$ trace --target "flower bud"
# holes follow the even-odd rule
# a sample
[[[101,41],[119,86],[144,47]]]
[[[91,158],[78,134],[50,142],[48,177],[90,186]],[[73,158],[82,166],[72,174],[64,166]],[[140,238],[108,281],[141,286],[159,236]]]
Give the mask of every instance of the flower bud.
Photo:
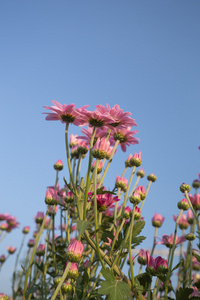
[[[156,175],[152,173],[153,174],[151,174],[147,176],[147,180],[152,181],[150,182],[155,182],[157,179]]]
[[[34,247],[35,243],[35,240],[34,239],[30,239],[28,242],[28,247],[30,248]]]
[[[136,190],[130,197],[129,199],[132,204],[135,205],[139,204],[141,201],[141,196]]]
[[[153,217],[152,220],[152,224],[153,226],[158,228],[161,227],[165,219],[165,218],[160,215],[162,214],[158,214],[155,212]]]
[[[145,172],[142,167],[139,171],[137,171],[136,175],[141,177],[142,179],[145,175]]]
[[[0,258],[0,263],[4,263],[6,259],[5,255],[1,255]]]
[[[194,180],[192,184],[193,188],[198,189],[200,186],[200,181],[198,180]]]
[[[183,183],[180,187],[180,191],[183,193],[187,192],[185,191],[190,192],[191,188],[190,185]]]
[[[14,254],[14,253],[16,250],[16,248],[12,246],[8,246],[10,247],[6,247],[6,248],[9,253],[10,254]]]
[[[0,293],[0,300],[9,300],[9,297],[3,293]]]
[[[139,153],[140,154],[136,153],[131,157],[130,161],[130,165],[132,166],[139,167],[141,164],[142,163],[141,158],[141,152]]]
[[[192,241],[196,239],[196,238],[195,234],[191,233],[189,233],[185,235],[186,240]]]
[[[79,262],[80,259],[82,255],[84,248],[84,246],[80,241],[76,240],[72,242],[71,242],[69,246],[68,247],[67,252],[67,256],[69,260],[69,261],[74,262]]]
[[[186,210],[190,209],[189,208],[189,204],[187,200],[188,199],[183,198],[185,199],[183,199],[180,201],[179,201],[177,205],[179,209]]]
[[[54,279],[54,282],[55,286],[58,286],[59,282],[60,284],[61,278],[61,277]]]
[[[66,282],[62,284],[61,289],[64,294],[66,294],[72,291],[72,285],[70,283]]]
[[[61,171],[63,168],[63,164],[62,160],[58,160],[54,165],[54,169],[57,171]]]
[[[30,226],[25,226],[23,229],[23,233],[26,234],[28,234],[30,230]]]
[[[125,192],[127,189],[127,184],[128,180],[125,178],[118,176],[116,178],[115,187],[117,188],[121,188],[121,190]]]
[[[36,255],[40,257],[40,256],[44,256],[45,252],[45,245],[44,244],[40,244],[36,250]]]
[[[72,262],[70,266],[70,268],[67,275],[67,278],[73,279],[75,280],[77,278],[79,274],[78,269],[78,263],[74,263]],[[67,261],[65,268],[66,268],[68,263]]]
[[[144,265],[146,265],[147,261],[147,252],[149,251],[141,249],[139,253],[138,259],[137,259],[139,264]]]

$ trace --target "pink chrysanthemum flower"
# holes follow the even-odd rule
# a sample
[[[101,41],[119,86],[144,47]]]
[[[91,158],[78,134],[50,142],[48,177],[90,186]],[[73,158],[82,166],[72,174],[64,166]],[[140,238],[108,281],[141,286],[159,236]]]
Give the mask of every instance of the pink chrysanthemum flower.
[[[119,128],[113,128],[112,130],[112,134],[110,139],[111,143],[111,145],[114,145],[115,141],[119,140],[121,148],[123,152],[126,152],[126,147],[131,145],[132,144],[136,144],[140,143],[138,141],[139,139],[132,136],[134,135],[139,132],[135,130],[133,131],[129,130],[132,128],[130,127],[126,127],[128,128],[117,129]]]
[[[184,215],[182,214],[178,222],[179,228],[182,229],[187,229],[189,227],[189,223],[188,223],[186,215]],[[173,219],[176,223],[177,217],[177,216],[173,215]]]
[[[97,110],[93,111],[87,111],[86,109],[82,109],[80,114],[80,112],[79,111],[80,116],[80,120],[84,123],[89,123],[89,126],[96,127],[110,126],[108,125],[116,121],[111,117],[109,113],[101,113],[101,112]]]
[[[194,220],[194,216],[191,209],[187,211],[187,220],[189,224],[193,224]]]
[[[139,256],[138,254],[138,259],[137,259],[139,264],[144,265],[146,265],[147,261],[147,257],[148,253],[147,255],[148,251],[146,250],[140,249]]]
[[[109,153],[110,148],[110,144],[109,139],[108,141],[105,137],[101,139],[99,138],[98,138],[95,144],[92,149],[92,153],[93,157],[95,157],[97,159],[102,159],[106,158],[106,157]]]
[[[54,165],[54,169],[57,171],[61,171],[63,168],[63,164],[62,160],[58,160]]]
[[[4,263],[6,259],[6,256],[5,255],[1,255],[0,258],[0,263]]]
[[[56,191],[54,187],[47,187],[45,199],[46,204],[50,205],[54,205],[58,204],[59,198],[58,199],[58,194],[57,189]]]
[[[137,220],[141,219],[141,213],[140,208],[136,206],[135,209],[134,219]]]
[[[67,255],[68,259],[72,262],[79,262],[80,259],[82,255],[84,249],[84,245],[79,241],[78,240],[74,240],[73,243],[72,241],[68,247],[67,251]]]
[[[97,170],[97,174],[100,174],[102,171],[103,165],[102,161],[99,161],[98,163]],[[92,164],[91,169],[92,173],[94,171],[96,163],[96,159]]]
[[[0,230],[4,231],[5,230],[6,232],[9,226],[7,223],[3,222],[0,224]]]
[[[131,257],[133,265],[135,264],[135,261],[134,256]],[[127,262],[128,265],[130,265],[130,257],[128,257]]]
[[[9,253],[12,254],[16,251],[16,248],[12,246],[7,246],[6,248]]]
[[[23,229],[23,233],[26,234],[28,234],[30,230],[30,226],[25,226]]]
[[[130,219],[130,213],[132,210],[128,205],[126,208],[125,206],[124,213],[124,218],[126,219]]]
[[[166,260],[159,256],[154,259],[148,252],[147,254],[147,266],[146,270],[152,275],[154,276],[158,273],[166,273],[168,271],[168,267],[167,262]]]
[[[53,111],[53,113],[45,113],[43,114],[47,114],[46,119],[47,120],[59,120],[63,123],[72,123],[75,125],[79,126],[83,126],[87,124],[88,122],[83,120],[82,117],[80,120],[80,115],[83,109],[84,110],[89,106],[87,105],[77,109],[75,109],[75,105],[73,103],[68,105],[64,104],[63,105],[58,102],[54,100],[51,102],[55,105],[53,106],[44,106],[44,108]]]
[[[122,177],[121,177],[118,175],[117,175],[115,183],[115,187],[117,188],[121,188],[121,190],[125,192],[127,188],[127,186],[128,180],[126,178]]]
[[[194,209],[199,210],[200,210],[200,194],[194,194],[194,196],[189,195],[190,200],[194,208]]]
[[[36,250],[36,255],[39,256],[39,257],[44,255],[45,253],[45,245],[43,244],[39,244],[39,245]]]
[[[155,211],[153,218],[152,219],[152,225],[155,227],[159,227],[157,228],[161,227],[165,219],[161,214],[157,214]]]
[[[41,224],[43,222],[44,216],[44,212],[38,212],[36,216],[35,217],[35,221],[37,224]]]
[[[28,247],[31,248],[35,245],[35,239],[29,239],[28,243]]]
[[[67,278],[73,279],[75,280],[78,276],[79,272],[78,271],[78,263],[74,263],[72,262],[70,266],[70,268],[67,275]],[[68,264],[68,260],[65,266],[65,268],[66,268]]]
[[[106,193],[105,194],[101,194],[97,195],[97,207],[99,211],[106,211],[108,207],[109,207],[114,203],[120,201],[120,199],[116,196],[111,195],[113,194]]]
[[[159,240],[161,241],[156,242],[156,244],[163,244],[167,246],[168,248],[172,248],[173,244],[174,235],[172,234],[169,236],[165,234],[161,237],[163,238]],[[186,241],[185,237],[181,236],[182,237],[177,237],[176,235],[175,243],[176,247],[177,245],[184,242],[185,241]]]
[[[71,149],[72,147],[77,145],[78,143],[78,138],[77,140],[78,135],[76,134],[77,135],[71,134],[70,135],[70,144],[69,145]]]
[[[129,126],[131,127],[133,126],[137,126],[137,123],[136,125],[135,120],[129,117],[132,114],[129,112],[123,112],[123,111],[119,106],[118,104],[114,105],[111,109],[110,107],[107,103],[106,105],[108,107],[106,107],[102,105],[96,105],[97,111],[98,111],[103,114],[109,114],[114,120],[114,122],[110,123],[111,126],[121,128]]]
[[[146,198],[146,194],[144,184],[142,185],[144,186],[140,186],[140,185],[136,188],[135,192],[136,191],[140,194],[141,200],[144,200]]]

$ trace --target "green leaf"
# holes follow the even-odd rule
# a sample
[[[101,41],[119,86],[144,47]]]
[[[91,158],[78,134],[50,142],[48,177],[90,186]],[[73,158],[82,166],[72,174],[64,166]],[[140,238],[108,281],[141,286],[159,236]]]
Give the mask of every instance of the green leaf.
[[[132,233],[132,238],[138,236],[144,227],[145,225],[145,221],[141,220],[138,220],[134,225],[132,230],[133,234]]]
[[[146,239],[146,237],[142,236],[138,236],[140,237],[132,237],[132,244],[136,244],[133,246],[139,245],[142,241]]]
[[[200,261],[200,256],[197,254],[193,252],[193,254],[192,255],[196,258],[199,263]]]
[[[135,279],[136,286],[139,293],[147,291],[149,286],[150,285],[152,281],[152,277],[149,273],[145,272],[145,273],[140,274],[136,276],[135,276],[134,280]]]
[[[193,290],[192,288],[184,288],[186,289],[181,288],[180,289],[176,291],[176,300],[189,300],[189,298],[190,294],[194,291]]]
[[[77,223],[77,229],[78,229],[80,234],[83,234],[87,228],[91,225],[92,225],[89,221],[83,220],[75,220],[75,223]]]
[[[177,269],[180,265],[184,263],[184,262],[183,258],[172,270],[172,272]]]
[[[115,300],[128,299],[132,299],[131,292],[131,291],[127,283],[123,282],[120,280],[116,280],[113,274],[107,268],[106,270],[102,270],[102,274],[103,276],[106,280],[101,283],[101,287],[98,290],[98,294],[105,295],[109,295],[109,300]]]

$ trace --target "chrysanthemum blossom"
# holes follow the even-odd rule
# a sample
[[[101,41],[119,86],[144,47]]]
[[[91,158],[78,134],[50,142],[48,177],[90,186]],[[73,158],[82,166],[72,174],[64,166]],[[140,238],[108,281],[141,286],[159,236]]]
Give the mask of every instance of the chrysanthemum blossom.
[[[163,244],[167,246],[168,248],[172,248],[173,244],[174,235],[172,234],[169,236],[165,234],[161,237],[163,238],[159,240],[161,241],[156,242],[156,244]],[[175,243],[176,247],[177,245],[184,242],[185,241],[186,241],[185,237],[181,236],[182,237],[177,237],[176,235]]]
[[[98,138],[95,144],[92,149],[92,153],[93,157],[95,157],[97,159],[102,159],[106,158],[106,157],[108,153],[110,148],[110,144],[109,139],[108,141],[105,137],[101,139],[99,138]]]
[[[139,192],[138,191],[134,191],[132,195],[131,195],[129,199],[132,204],[136,205],[140,203],[141,201],[141,196]]]
[[[25,226],[23,229],[23,233],[26,234],[28,234],[30,230],[30,226]]]
[[[126,208],[125,206],[124,213],[124,218],[126,219],[130,219],[130,213],[132,210],[128,205]]]
[[[129,126],[136,126],[138,125],[134,122],[136,121],[130,117],[128,117],[132,114],[129,112],[123,112],[123,111],[119,106],[118,104],[114,105],[111,109],[110,107],[107,103],[106,106],[108,107],[106,107],[102,105],[96,105],[96,110],[103,114],[107,114],[108,113],[114,120],[115,121],[109,124],[114,127],[123,128]]]
[[[75,109],[75,105],[73,103],[68,105],[64,104],[63,105],[58,102],[54,100],[51,102],[55,105],[53,106],[44,106],[44,108],[50,110],[54,112],[50,113],[45,113],[43,114],[47,114],[46,119],[46,120],[50,120],[54,121],[55,120],[59,120],[63,123],[72,123],[75,125],[79,126],[83,126],[87,124],[88,122],[83,120],[82,117],[80,120],[80,115],[82,110],[84,109],[84,112],[88,105],[82,107],[77,109]]]
[[[76,263],[72,262],[70,266],[70,268],[67,275],[67,278],[73,279],[75,280],[78,276],[79,272],[78,271],[78,263]],[[65,268],[66,268],[69,262],[67,260],[67,264],[66,262]]]
[[[154,259],[149,253],[146,254],[147,260],[147,269],[146,267],[147,272],[154,276],[159,274],[160,273],[166,273],[168,271],[168,267],[167,262],[166,260],[159,256]]]
[[[76,134],[77,135],[71,134],[70,135],[70,144],[69,145],[71,149],[72,147],[77,145],[78,143],[78,138],[77,140],[78,135]]]
[[[58,160],[54,165],[54,169],[57,171],[61,171],[63,168],[63,164],[62,160]]]
[[[85,123],[85,124],[89,123],[89,126],[96,127],[110,126],[108,125],[116,121],[111,117],[109,113],[101,113],[101,112],[97,110],[93,111],[87,111],[86,109],[82,109],[81,112],[79,112],[81,122]]]
[[[35,239],[29,239],[28,243],[28,247],[31,248],[35,245]]]
[[[36,250],[36,255],[40,257],[40,256],[44,256],[45,252],[45,245],[43,244],[39,244],[39,245]]]
[[[189,208],[189,204],[186,198],[183,198],[182,200],[178,202],[177,207],[180,209],[184,210],[188,210]]]
[[[6,256],[5,255],[1,255],[0,258],[0,263],[4,263],[6,259]]]
[[[109,207],[114,203],[120,201],[120,199],[116,196],[111,195],[113,194],[106,193],[105,194],[101,194],[97,195],[97,207],[99,211],[106,211],[108,207]]]
[[[153,218],[152,219],[152,225],[155,227],[159,227],[157,228],[161,227],[165,219],[161,214],[157,214],[155,211]]]
[[[16,248],[12,246],[7,246],[6,248],[9,253],[12,254],[16,251]]]
[[[131,157],[130,162],[131,166],[139,167],[141,164],[142,163],[141,158],[141,150],[139,153],[135,152],[135,154]]]
[[[88,128],[84,128],[80,131],[85,135],[83,136],[78,136],[77,138],[78,140],[80,139],[84,139],[89,145],[92,137],[93,132],[93,128],[89,126]],[[104,131],[104,127],[99,127],[101,128],[96,128],[95,136],[94,137],[94,141],[92,147],[95,144],[98,138],[102,139],[102,138],[107,136],[107,131],[109,130],[105,128],[105,129]]]
[[[122,177],[121,177],[118,175],[117,175],[115,183],[115,187],[118,188],[119,188],[123,191],[125,192],[127,188],[127,186],[128,180],[126,178]]]
[[[44,212],[38,212],[36,216],[35,217],[35,221],[37,224],[41,224],[43,222],[44,216]]]
[[[5,294],[4,293],[0,293],[0,300],[9,300],[9,297]]]
[[[147,261],[147,255],[148,251],[143,249],[140,249],[139,256],[138,254],[138,259],[137,259],[139,264],[144,265],[146,265]]]
[[[179,228],[182,229],[187,229],[189,227],[189,223],[188,223],[186,215],[184,215],[182,214],[178,222]],[[177,219],[177,216],[173,215],[173,219],[176,223]]]
[[[142,179],[145,175],[145,172],[143,168],[141,167],[142,168],[138,171],[137,172],[136,174],[139,178],[139,175]]]
[[[191,209],[190,208],[187,212],[187,220],[190,225],[193,224],[194,220],[194,216]]]
[[[135,130],[133,131],[131,131],[131,127],[126,127],[128,128],[117,129],[119,128],[113,128],[112,130],[112,134],[110,139],[111,143],[111,145],[114,145],[115,143],[115,141],[119,141],[120,143],[121,148],[123,152],[126,152],[126,147],[131,145],[137,144],[139,143],[139,139],[132,136],[134,135],[139,132]]]
[[[194,196],[191,196],[190,194],[190,200],[194,208],[194,209],[199,210],[200,210],[200,194],[194,194]]]
[[[45,203],[48,205],[57,205],[59,200],[57,189],[56,191],[54,187],[47,187],[45,199]]]
[[[141,200],[144,200],[146,198],[146,194],[144,184],[142,185],[144,186],[139,185],[136,189],[135,191],[136,191],[140,194]]]
[[[135,208],[134,219],[137,220],[141,219],[141,212],[140,208],[136,206]]]
[[[99,161],[98,163],[97,170],[97,174],[100,174],[102,171],[103,165],[102,161]],[[92,173],[94,171],[96,163],[96,162],[95,160],[92,164],[91,169]]]
[[[68,247],[67,251],[67,255],[68,259],[72,262],[79,262],[80,259],[82,255],[84,249],[84,245],[79,241],[78,240],[74,240],[73,243],[72,241]]]

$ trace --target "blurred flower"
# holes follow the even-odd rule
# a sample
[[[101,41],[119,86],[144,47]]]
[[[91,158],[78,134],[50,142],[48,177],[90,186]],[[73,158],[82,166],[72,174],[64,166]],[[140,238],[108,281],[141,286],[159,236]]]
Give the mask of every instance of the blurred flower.
[[[187,229],[189,225],[189,223],[188,223],[186,215],[184,215],[182,214],[178,222],[179,228],[182,229]],[[177,216],[173,215],[173,219],[176,223],[177,217]]]
[[[158,214],[155,212],[153,217],[152,220],[152,225],[155,227],[159,227],[157,228],[161,227],[165,219],[165,218],[160,215],[162,214]]]
[[[99,161],[98,164],[97,170],[97,174],[100,174],[102,171],[103,165],[102,161]],[[93,172],[95,168],[96,162],[96,160],[95,160],[92,165],[91,167],[91,171]]]
[[[16,251],[16,248],[12,246],[7,246],[6,248],[9,253],[12,254]]]
[[[35,245],[35,239],[29,239],[28,243],[28,247],[31,248]]]
[[[54,169],[57,171],[61,171],[63,168],[63,164],[62,160],[58,160],[54,165]]]
[[[47,187],[45,199],[45,203],[48,205],[54,205],[58,204],[59,201],[57,189],[56,191],[54,187]]]
[[[147,255],[148,251],[146,250],[140,249],[139,256],[138,254],[138,259],[137,259],[139,264],[144,265],[146,265],[147,261]]]
[[[0,300],[9,300],[9,297],[3,293],[0,293]]]
[[[37,224],[41,224],[43,222],[44,216],[44,212],[38,212],[36,216],[35,217],[35,221]]]
[[[26,234],[28,234],[30,230],[30,226],[25,226],[23,229],[23,233]]]
[[[1,255],[0,258],[0,263],[4,263],[6,259],[5,255]]]
[[[191,202],[195,210],[199,210],[200,208],[200,194],[194,194],[194,196],[190,195],[189,196]]]
[[[67,276],[67,278],[74,279],[76,279],[77,278],[79,273],[78,270],[78,263],[76,263],[72,262],[69,269]],[[65,268],[66,268],[68,264],[68,260],[65,266]]]
[[[156,242],[156,244],[163,244],[167,246],[168,248],[172,248],[173,243],[174,235],[172,234],[169,236],[165,234],[162,237],[162,239],[160,239],[160,242]],[[176,246],[181,243],[185,241],[186,241],[185,237],[181,236],[182,237],[177,237],[176,235],[175,244]]]
[[[147,180],[152,181],[150,182],[155,182],[157,179],[156,175],[153,173],[152,173],[147,176]]]
[[[166,273],[168,271],[168,267],[167,262],[166,260],[159,256],[154,259],[148,252],[147,254],[147,266],[146,271],[150,273],[150,274],[154,276],[158,274],[159,273]]]
[[[36,255],[39,256],[39,257],[44,255],[45,253],[45,244],[39,244],[39,245],[36,250]]]
[[[191,209],[187,211],[187,220],[190,225],[193,224],[194,220],[194,216],[191,210]]]
[[[135,260],[133,255],[132,258],[131,258],[134,266],[135,263]],[[128,257],[127,262],[128,265],[130,265],[130,257]]]
[[[137,171],[136,175],[141,177],[142,179],[145,175],[145,172],[143,168],[141,167],[142,168],[138,171]]]
[[[84,109],[83,108],[80,115],[80,119],[83,123],[87,124],[88,122],[90,126],[95,127],[109,126],[110,123],[114,122],[114,119],[108,114],[110,113],[103,113],[98,110],[92,111],[88,111]]]
[[[186,210],[190,209],[189,208],[189,204],[186,198],[184,198],[180,201],[179,201],[177,205],[179,209]]]

